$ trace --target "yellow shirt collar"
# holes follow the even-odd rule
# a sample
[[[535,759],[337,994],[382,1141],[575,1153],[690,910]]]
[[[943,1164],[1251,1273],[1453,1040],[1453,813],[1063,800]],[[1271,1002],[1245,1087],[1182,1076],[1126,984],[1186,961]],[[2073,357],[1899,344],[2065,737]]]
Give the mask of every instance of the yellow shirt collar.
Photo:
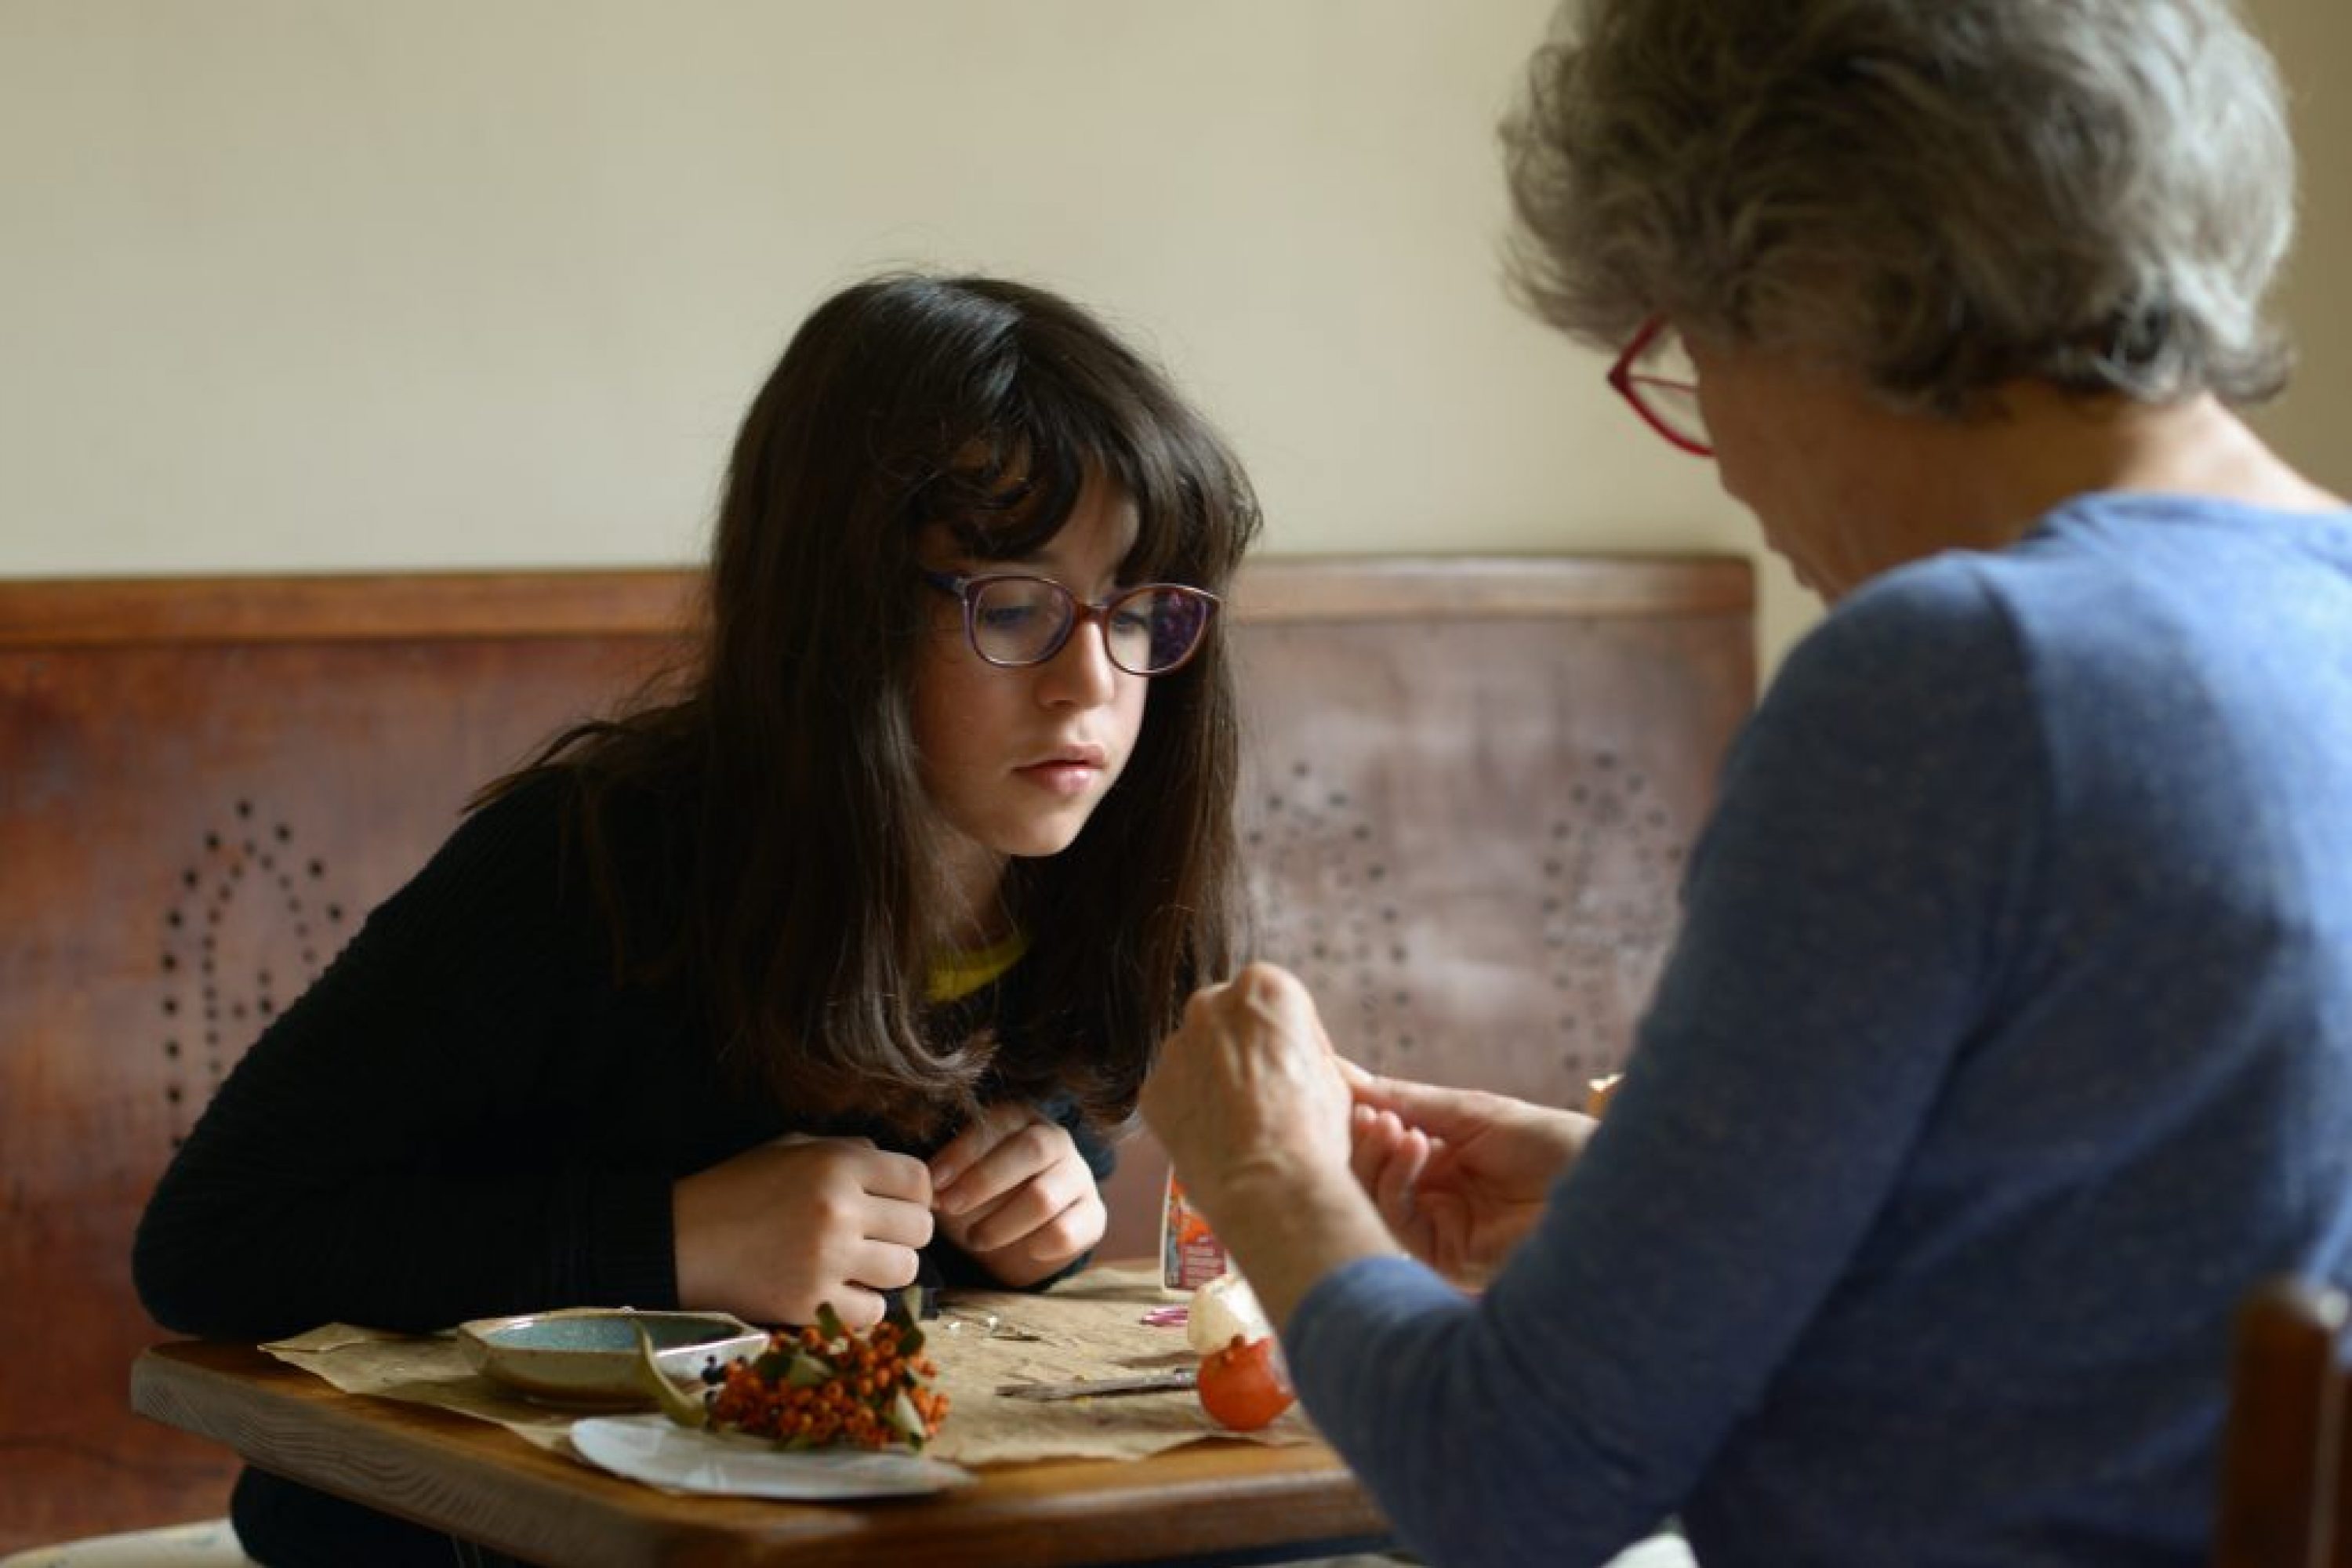
[[[983,949],[945,953],[933,961],[927,987],[928,1002],[936,1005],[957,1001],[997,981],[1025,955],[1030,942],[1026,931],[1017,931],[1011,935]]]

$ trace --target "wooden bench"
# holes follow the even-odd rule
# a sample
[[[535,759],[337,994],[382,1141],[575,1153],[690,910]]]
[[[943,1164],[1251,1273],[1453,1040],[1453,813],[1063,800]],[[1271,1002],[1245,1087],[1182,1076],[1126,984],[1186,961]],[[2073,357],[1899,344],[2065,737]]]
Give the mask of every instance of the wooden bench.
[[[233,1467],[226,1454],[130,1415],[123,1394],[131,1356],[159,1335],[132,1296],[127,1258],[135,1219],[170,1152],[246,1045],[451,830],[465,795],[567,719],[607,707],[670,648],[696,579],[683,572],[0,583],[0,1549],[218,1513]],[[1744,561],[1700,559],[1261,560],[1235,594],[1250,759],[1243,805],[1264,952],[1311,981],[1343,1048],[1377,1066],[1564,1100],[1616,1060],[1674,927],[1675,883],[1727,742],[1753,700],[1752,583]],[[1111,1255],[1152,1251],[1164,1162],[1145,1139],[1131,1146],[1112,1191]]]

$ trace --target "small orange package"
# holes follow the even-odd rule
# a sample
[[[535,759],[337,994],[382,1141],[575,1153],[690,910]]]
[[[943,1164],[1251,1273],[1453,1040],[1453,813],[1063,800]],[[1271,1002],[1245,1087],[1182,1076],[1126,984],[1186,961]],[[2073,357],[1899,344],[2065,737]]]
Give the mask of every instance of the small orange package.
[[[1170,1293],[1188,1296],[1195,1289],[1227,1272],[1230,1264],[1224,1247],[1213,1234],[1205,1217],[1186,1200],[1182,1186],[1172,1167],[1168,1174],[1160,1243],[1163,1289]]]

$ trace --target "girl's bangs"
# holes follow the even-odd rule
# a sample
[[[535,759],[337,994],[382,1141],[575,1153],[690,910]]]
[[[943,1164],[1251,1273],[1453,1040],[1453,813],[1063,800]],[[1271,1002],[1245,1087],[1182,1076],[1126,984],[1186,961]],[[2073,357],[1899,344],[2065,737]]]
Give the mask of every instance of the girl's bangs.
[[[1218,574],[1221,547],[1202,525],[1220,514],[1213,500],[1230,487],[1230,479],[1198,429],[1163,412],[1159,397],[1112,371],[1076,375],[1042,368],[1052,362],[1039,357],[1013,368],[984,408],[978,408],[920,509],[921,516],[947,524],[961,547],[979,560],[1012,560],[1035,553],[1066,527],[1090,477],[1097,474],[1124,491],[1137,510],[1138,532],[1118,573],[1122,582],[1187,581]]]
[[[1160,495],[1132,455],[1132,444],[1101,429],[1074,429],[1068,421],[1032,419],[990,442],[990,454],[979,467],[961,466],[943,476],[930,515],[945,521],[961,547],[980,560],[1013,560],[1036,553],[1066,527],[1089,479],[1098,474],[1134,501],[1138,516],[1137,539],[1121,563],[1120,579],[1127,582],[1160,581],[1182,561],[1185,530],[1167,498]]]

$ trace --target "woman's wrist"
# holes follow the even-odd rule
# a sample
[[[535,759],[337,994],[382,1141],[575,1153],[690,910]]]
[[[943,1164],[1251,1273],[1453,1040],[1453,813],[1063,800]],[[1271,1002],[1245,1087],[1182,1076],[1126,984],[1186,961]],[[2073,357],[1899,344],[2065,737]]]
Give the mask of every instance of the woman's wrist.
[[[1238,1265],[1277,1331],[1285,1328],[1300,1300],[1328,1273],[1360,1258],[1393,1255],[1398,1249],[1375,1207],[1348,1171],[1316,1169],[1294,1173],[1267,1166],[1236,1170],[1218,1183],[1201,1205],[1219,1240]]]

